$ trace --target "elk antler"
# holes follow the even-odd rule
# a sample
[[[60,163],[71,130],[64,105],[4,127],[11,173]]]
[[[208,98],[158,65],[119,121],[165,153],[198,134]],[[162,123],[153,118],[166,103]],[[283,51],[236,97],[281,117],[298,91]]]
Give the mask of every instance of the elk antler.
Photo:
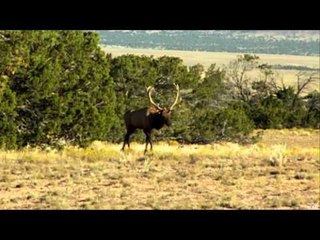
[[[152,89],[153,91],[154,89],[154,88],[150,86],[147,88],[148,97],[151,104],[155,106],[158,110],[162,110],[164,109],[159,106],[159,105],[154,102],[151,96]]]
[[[179,85],[174,83],[175,86],[177,91],[177,95],[175,100],[172,106],[171,106],[169,111],[172,111],[175,106],[176,105],[177,105],[179,100],[180,94],[180,92]]]

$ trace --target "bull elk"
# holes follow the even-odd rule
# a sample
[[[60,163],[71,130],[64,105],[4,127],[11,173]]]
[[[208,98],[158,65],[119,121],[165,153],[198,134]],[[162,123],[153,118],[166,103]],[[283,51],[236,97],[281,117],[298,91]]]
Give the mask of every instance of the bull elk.
[[[158,130],[165,126],[171,126],[171,121],[170,119],[173,108],[177,105],[180,97],[180,90],[178,84],[174,84],[177,90],[177,94],[174,102],[169,109],[161,107],[152,100],[151,92],[155,89],[150,86],[147,88],[147,92],[149,100],[153,107],[146,107],[138,110],[132,111],[134,110],[128,111],[124,114],[124,119],[127,131],[125,135],[124,140],[123,146],[121,150],[123,151],[127,143],[129,149],[130,145],[129,141],[130,135],[134,133],[136,129],[142,129],[146,136],[146,145],[144,153],[148,152],[147,151],[148,143],[150,144],[150,149],[152,152],[152,140],[151,136],[153,128]]]

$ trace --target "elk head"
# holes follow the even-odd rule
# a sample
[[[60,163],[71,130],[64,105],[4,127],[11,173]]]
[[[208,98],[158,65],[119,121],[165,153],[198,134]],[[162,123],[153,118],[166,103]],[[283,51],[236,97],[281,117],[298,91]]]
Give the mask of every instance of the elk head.
[[[170,119],[171,113],[176,105],[178,104],[180,97],[180,92],[179,85],[174,83],[174,85],[176,89],[177,92],[176,97],[174,102],[169,109],[165,107],[160,107],[160,105],[155,103],[151,95],[152,91],[154,91],[154,87],[149,86],[147,89],[148,97],[151,104],[155,107],[155,111],[160,115],[165,125],[169,126],[171,125],[171,121]]]

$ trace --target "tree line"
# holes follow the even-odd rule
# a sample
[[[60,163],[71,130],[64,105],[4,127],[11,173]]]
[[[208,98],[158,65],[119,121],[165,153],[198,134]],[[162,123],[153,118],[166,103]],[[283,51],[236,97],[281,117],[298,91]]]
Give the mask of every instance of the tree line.
[[[101,35],[101,42],[106,45],[114,45],[129,46],[135,48],[161,48],[175,50],[197,51],[220,52],[237,52],[240,54],[244,52],[250,52],[276,54],[306,55],[311,56],[317,56],[319,53],[319,39],[312,39],[304,40],[294,35],[292,30],[282,32],[284,39],[277,38],[272,31],[266,34],[256,33],[253,31],[239,30],[241,31],[229,30],[204,31],[200,30],[166,31],[166,30],[151,33],[147,30],[121,31],[122,30],[110,31],[101,30],[97,32]],[[275,31],[277,35],[282,34],[279,31]],[[315,31],[312,36],[316,35]]]
[[[173,82],[179,84],[181,91],[181,101],[172,117],[172,126],[155,135],[155,140],[174,140],[185,143],[205,143],[222,140],[243,141],[255,129],[305,127],[320,128],[320,94],[316,90],[307,94],[302,94],[308,85],[314,81],[319,81],[316,74],[302,71],[297,77],[296,87],[279,85],[277,77],[269,65],[263,64],[257,56],[247,54],[240,56],[222,69],[213,64],[206,70],[202,65],[186,66],[180,58],[164,56],[162,57],[126,55],[115,57],[102,51],[99,45],[99,35],[93,32],[79,31],[9,31],[0,30],[0,147],[10,149],[28,146],[63,146],[64,142],[81,146],[86,146],[95,140],[121,142],[125,133],[123,114],[128,110],[149,106],[146,90],[146,86],[155,86],[156,92],[154,99],[162,106],[171,106],[175,95]],[[134,137],[137,141],[145,139],[142,132]],[[260,72],[254,76],[249,74],[254,70]]]

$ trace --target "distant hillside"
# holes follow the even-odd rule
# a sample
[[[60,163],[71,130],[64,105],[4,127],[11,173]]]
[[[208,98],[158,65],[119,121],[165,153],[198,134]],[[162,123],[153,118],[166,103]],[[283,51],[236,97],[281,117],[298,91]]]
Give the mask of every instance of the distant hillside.
[[[113,45],[130,47],[135,48],[149,48],[156,49],[179,50],[199,51],[220,52],[259,53],[317,56],[319,55],[319,37],[320,31],[298,30],[264,31],[258,30],[230,30],[218,31],[214,30],[206,31],[195,30],[191,31],[180,31],[154,30],[150,31],[144,30],[127,30],[123,31],[113,30],[108,31],[104,30],[99,32],[101,36],[101,43],[107,45]]]

